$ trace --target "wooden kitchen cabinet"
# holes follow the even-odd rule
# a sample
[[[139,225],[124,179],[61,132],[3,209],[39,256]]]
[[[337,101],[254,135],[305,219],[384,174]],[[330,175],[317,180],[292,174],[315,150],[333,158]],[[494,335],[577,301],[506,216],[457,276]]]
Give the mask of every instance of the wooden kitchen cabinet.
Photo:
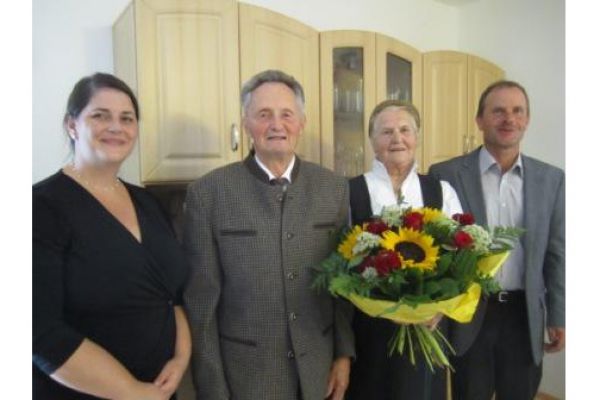
[[[468,152],[476,148],[481,142],[481,135],[475,122],[475,115],[480,94],[489,84],[504,77],[503,70],[491,63],[478,57],[464,53],[453,51],[436,51],[423,54],[423,125],[422,132],[423,166],[422,170],[426,172],[431,164],[446,160]]]
[[[162,0],[134,0],[114,24],[113,31],[115,73],[129,84],[137,94],[141,109],[139,148],[123,168],[123,177],[133,182],[145,184],[184,182],[193,180],[215,168],[243,158],[249,149],[241,128],[240,90],[242,83],[256,73],[266,69],[280,69],[296,77],[305,87],[307,124],[297,149],[301,158],[320,163],[319,79],[318,36],[317,31],[292,19],[271,11],[229,0],[191,0],[174,2]]]
[[[472,151],[483,143],[482,133],[477,126],[475,119],[477,111],[479,99],[482,93],[490,84],[499,80],[504,79],[505,75],[504,71],[494,64],[482,58],[473,55],[469,55],[468,62],[468,69],[469,73],[468,78],[468,125],[469,145],[468,151]]]
[[[293,76],[302,84],[305,94],[305,111],[307,122],[296,149],[297,154],[303,159],[317,163],[321,163],[321,152],[320,145],[321,141],[319,95],[319,36],[318,31],[289,17],[263,8],[240,3],[239,7],[240,17],[240,67],[241,85],[257,73],[267,69],[279,69]],[[249,148],[247,137],[244,141],[245,149]]]
[[[368,136],[368,118],[376,104],[386,99],[398,99],[412,101],[419,109],[421,105],[421,53],[413,48],[387,36],[371,32],[357,31],[327,31],[320,34],[321,71],[321,160],[323,165],[344,176],[356,176],[371,168],[373,154]]]
[[[147,183],[190,181],[219,166],[241,159],[242,151],[234,132],[239,126],[240,112],[239,95],[238,4],[235,0],[195,1],[134,0],[113,25],[114,57],[115,73],[133,87],[140,103],[140,126],[139,151],[125,168],[134,182]]]

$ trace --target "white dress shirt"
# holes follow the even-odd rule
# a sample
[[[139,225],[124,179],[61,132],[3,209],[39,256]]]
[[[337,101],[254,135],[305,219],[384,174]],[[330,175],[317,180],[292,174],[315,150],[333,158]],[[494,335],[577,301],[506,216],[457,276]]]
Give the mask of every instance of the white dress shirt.
[[[384,206],[397,204],[398,200],[394,191],[391,179],[383,163],[375,158],[371,171],[364,173],[369,193],[372,211],[375,214],[379,214]],[[421,188],[415,163],[401,186],[401,193],[403,200],[401,206],[418,208],[424,206]],[[456,213],[462,213],[462,208],[456,192],[449,183],[445,181],[441,181],[442,192],[443,196],[443,204],[442,211],[449,216],[451,216]]]
[[[488,224],[489,227],[500,226],[506,226],[523,227],[523,182],[524,172],[520,154],[511,168],[502,174],[501,168],[493,157],[484,146],[481,150],[479,156],[479,163],[481,174],[481,180]],[[519,290],[524,288],[524,250],[520,241],[517,241],[508,259],[496,275],[496,279],[503,290]]]
[[[268,175],[269,179],[269,181],[271,181],[278,178],[264,165],[256,154],[255,155],[255,159],[259,167]],[[295,162],[296,157],[294,155],[286,170],[284,172],[280,178],[284,178],[288,180],[289,183],[291,183],[291,173],[293,169]]]

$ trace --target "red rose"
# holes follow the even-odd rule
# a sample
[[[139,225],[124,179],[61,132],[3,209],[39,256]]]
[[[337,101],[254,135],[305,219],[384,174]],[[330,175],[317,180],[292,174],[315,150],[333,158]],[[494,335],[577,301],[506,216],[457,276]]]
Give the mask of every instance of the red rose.
[[[401,267],[401,261],[398,255],[395,251],[389,250],[381,250],[376,256],[372,258],[372,262],[370,266],[374,267],[376,269],[379,276],[385,276],[389,275],[392,271]]]
[[[416,212],[410,212],[406,214],[405,214],[403,218],[403,227],[419,231],[422,229],[423,223],[423,214]]]
[[[455,246],[461,249],[470,247],[471,246],[473,242],[473,238],[467,233],[463,231],[459,231],[455,233],[454,238],[454,242]]]
[[[368,224],[365,230],[370,233],[378,235],[385,231],[390,230],[389,226],[387,224],[380,220],[375,220],[373,221],[368,223]]]
[[[468,213],[460,214],[461,213],[457,213],[452,216],[452,218],[456,221],[460,223],[458,224],[465,225],[471,225],[475,223],[475,220],[472,214]]]

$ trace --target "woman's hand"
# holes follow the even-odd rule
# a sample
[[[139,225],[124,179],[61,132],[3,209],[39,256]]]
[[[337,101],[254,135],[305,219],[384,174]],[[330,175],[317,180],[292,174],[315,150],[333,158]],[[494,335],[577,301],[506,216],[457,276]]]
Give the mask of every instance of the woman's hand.
[[[159,388],[161,392],[168,394],[167,399],[175,392],[179,385],[187,367],[187,361],[182,360],[175,358],[173,358],[166,363],[154,382],[154,385]]]
[[[437,327],[443,316],[443,314],[441,313],[437,313],[433,318],[428,321],[423,323],[422,325],[423,325],[429,329],[431,331],[435,330]]]
[[[175,306],[174,309],[177,333],[176,338],[175,353],[174,357],[165,364],[154,383],[162,391],[171,395],[175,392],[181,381],[189,362],[191,354],[191,336],[185,312],[181,306]]]

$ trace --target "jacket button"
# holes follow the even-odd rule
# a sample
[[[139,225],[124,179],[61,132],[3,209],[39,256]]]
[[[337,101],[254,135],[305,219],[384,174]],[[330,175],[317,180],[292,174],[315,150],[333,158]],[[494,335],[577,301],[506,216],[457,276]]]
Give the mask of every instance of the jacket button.
[[[286,233],[286,237],[289,241],[290,240],[294,237],[294,234],[290,232]]]
[[[290,280],[294,280],[296,278],[296,274],[294,272],[290,272],[287,274],[287,278]]]
[[[290,322],[291,321],[295,321],[297,318],[297,314],[296,316],[295,312],[290,312],[288,317],[289,317]]]
[[[295,357],[295,355],[293,351],[291,349],[289,352],[288,350],[287,357],[289,359],[294,359]]]

